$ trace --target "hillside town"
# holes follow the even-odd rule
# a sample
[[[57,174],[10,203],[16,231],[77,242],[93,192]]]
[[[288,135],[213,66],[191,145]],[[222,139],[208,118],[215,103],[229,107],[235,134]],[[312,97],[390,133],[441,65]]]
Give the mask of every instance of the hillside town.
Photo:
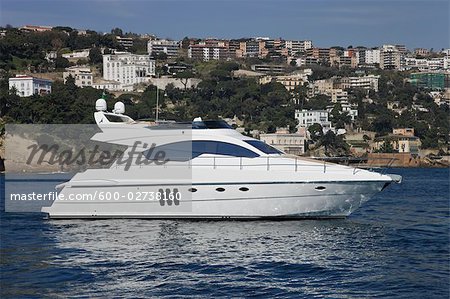
[[[18,28],[7,26],[0,31],[2,94],[1,120],[3,132],[5,122],[52,122],[52,117],[37,117],[41,112],[26,114],[34,103],[21,102],[20,113],[16,99],[30,98],[34,101],[53,101],[52,95],[59,96],[75,85],[77,97],[71,104],[81,103],[80,94],[98,96],[84,102],[94,103],[101,93],[123,101],[132,117],[154,119],[157,97],[161,98],[160,114],[168,120],[190,120],[197,116],[222,118],[239,131],[258,138],[290,154],[316,156],[364,157],[395,157],[397,166],[448,166],[449,140],[450,74],[450,49],[408,48],[401,44],[384,44],[376,47],[352,46],[317,47],[312,40],[286,40],[282,38],[259,37],[231,39],[203,38],[165,39],[149,34],[124,33],[119,27],[106,34],[93,31],[62,27],[28,25]],[[86,122],[93,108],[84,108],[77,117],[57,121]]]

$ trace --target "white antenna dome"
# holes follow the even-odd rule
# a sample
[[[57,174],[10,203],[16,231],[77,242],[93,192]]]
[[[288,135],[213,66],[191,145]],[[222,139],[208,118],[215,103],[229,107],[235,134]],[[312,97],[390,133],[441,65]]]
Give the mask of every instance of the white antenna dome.
[[[117,114],[121,114],[125,113],[125,107],[124,103],[120,101],[115,103],[113,112]]]
[[[106,111],[107,109],[107,104],[105,100],[101,98],[96,101],[96,110],[99,111]]]

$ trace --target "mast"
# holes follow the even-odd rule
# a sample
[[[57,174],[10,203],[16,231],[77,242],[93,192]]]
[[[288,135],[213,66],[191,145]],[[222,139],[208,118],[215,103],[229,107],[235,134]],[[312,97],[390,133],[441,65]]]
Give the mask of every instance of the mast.
[[[159,107],[158,109],[159,103],[159,90],[158,86],[156,86],[157,88],[156,103],[156,108],[155,123],[159,122],[158,121]]]

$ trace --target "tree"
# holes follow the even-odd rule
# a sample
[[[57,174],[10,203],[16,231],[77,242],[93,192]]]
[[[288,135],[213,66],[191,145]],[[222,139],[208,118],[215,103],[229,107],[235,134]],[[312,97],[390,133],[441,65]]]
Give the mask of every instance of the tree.
[[[77,60],[76,65],[87,65],[88,63],[88,61],[86,59],[82,58],[81,58]]]
[[[385,140],[381,146],[379,150],[380,153],[394,153],[396,152],[393,147],[391,142],[389,140]]]
[[[337,135],[332,131],[330,130],[320,138],[320,145],[325,147],[325,153],[328,155],[337,156],[341,156],[348,155],[349,153],[349,146],[344,140],[342,135]]]
[[[183,85],[185,90],[187,89],[187,85],[189,78],[193,78],[194,76],[193,72],[188,70],[184,71],[176,74],[176,76],[175,77],[180,79],[180,81]]]
[[[322,126],[318,123],[315,123],[309,127],[308,130],[310,134],[311,138],[314,142],[319,140],[323,135],[323,130]]]
[[[351,122],[351,116],[347,113],[349,112],[342,112],[342,107],[340,103],[336,103],[331,112],[331,118],[333,123],[337,129],[345,128],[345,124],[350,124]]]
[[[70,66],[71,66],[71,64],[68,59],[65,58],[61,56],[58,56],[55,60],[55,68],[58,69],[64,69]]]
[[[123,32],[122,29],[118,28],[114,28],[111,30],[111,34],[118,36],[123,36]]]
[[[89,54],[89,59],[93,64],[102,63],[103,59],[101,51],[98,47],[94,47],[90,49]]]
[[[166,53],[162,52],[161,52],[157,54],[156,59],[162,61],[163,61],[167,60],[168,56]]]

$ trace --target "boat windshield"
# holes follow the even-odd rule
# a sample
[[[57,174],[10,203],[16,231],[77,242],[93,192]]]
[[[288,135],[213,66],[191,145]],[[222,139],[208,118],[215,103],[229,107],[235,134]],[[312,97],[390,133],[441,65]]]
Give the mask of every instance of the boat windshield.
[[[266,154],[282,154],[284,153],[275,148],[261,141],[257,140],[243,140],[247,143],[261,151],[265,153]]]

